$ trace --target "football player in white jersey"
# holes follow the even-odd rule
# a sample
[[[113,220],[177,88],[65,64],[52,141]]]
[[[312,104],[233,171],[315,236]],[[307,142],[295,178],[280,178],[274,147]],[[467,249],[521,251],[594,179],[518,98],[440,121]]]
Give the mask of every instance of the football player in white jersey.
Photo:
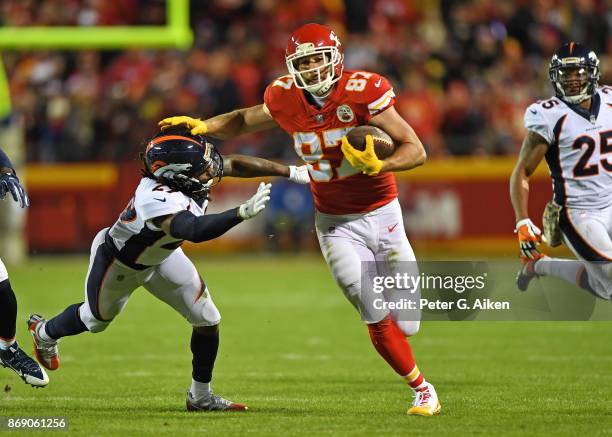
[[[49,380],[45,372],[38,363],[26,354],[19,346],[15,338],[16,330],[17,300],[9,279],[8,273],[4,264],[0,258],[0,365],[13,371],[25,382],[35,387],[43,387],[47,385]],[[9,192],[13,199],[23,208],[29,206],[29,199],[15,172],[12,164],[7,155],[0,148],[0,200],[4,199]]]
[[[102,229],[93,240],[89,267],[85,282],[85,301],[68,306],[63,312],[47,321],[37,314],[32,314],[28,322],[38,361],[50,371],[59,368],[58,342],[60,338],[88,331],[95,333],[103,331],[123,309],[133,291],[141,286],[179,312],[193,327],[191,342],[193,361],[192,385],[187,394],[186,405],[188,411],[239,411],[248,409],[245,405],[232,402],[213,394],[210,385],[219,343],[220,314],[203,279],[180,247],[183,241],[200,242],[216,238],[244,220],[253,218],[263,210],[269,200],[270,184],[261,183],[255,195],[239,206],[221,213],[205,215],[210,190],[224,175],[245,177],[268,176],[287,176],[294,181],[304,183],[308,181],[306,168],[289,167],[262,159],[237,155],[227,156],[225,160],[204,137],[193,135],[183,128],[172,128],[159,133],[148,142],[143,157],[143,176],[132,199],[117,221],[109,228]]]
[[[598,58],[595,53],[579,43],[570,42],[558,49],[550,61],[549,76],[555,90],[555,96],[547,100],[537,102],[529,106],[525,114],[525,126],[528,131],[510,181],[511,198],[516,216],[516,231],[518,235],[523,265],[517,276],[517,286],[524,292],[533,278],[550,275],[563,279],[584,289],[603,299],[612,299],[612,88],[598,85],[600,75]],[[529,178],[543,158],[547,161],[553,184],[554,198],[549,204],[544,215],[545,241],[553,246],[563,241],[579,260],[551,258],[542,254],[537,247],[542,238],[542,232],[528,217]]]

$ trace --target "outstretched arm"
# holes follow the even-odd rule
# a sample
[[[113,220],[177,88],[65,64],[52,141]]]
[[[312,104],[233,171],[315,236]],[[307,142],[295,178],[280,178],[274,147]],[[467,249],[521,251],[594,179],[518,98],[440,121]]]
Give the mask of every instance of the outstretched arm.
[[[255,132],[272,128],[278,125],[271,116],[264,103],[253,107],[238,109],[228,113],[219,115],[208,119],[204,121],[207,127],[207,134],[214,138],[223,139],[231,138],[242,134]]]
[[[267,176],[273,176],[290,177],[290,170],[289,166],[281,164],[261,158],[244,155],[233,154],[223,156],[224,171],[224,175],[234,177],[245,178]]]
[[[214,138],[223,139],[231,138],[242,134],[254,132],[278,126],[270,114],[264,103],[253,107],[239,109],[204,120],[197,119],[187,116],[177,116],[166,118],[158,123],[162,130],[172,126],[181,125],[191,129],[192,135],[202,135],[206,134]]]
[[[308,169],[305,165],[297,167],[292,165],[288,166],[265,159],[251,156],[234,154],[235,155],[227,155],[223,157],[224,167],[224,175],[228,176],[244,178],[272,176],[288,177],[291,181],[302,184],[309,183]]]
[[[238,207],[216,214],[209,214],[201,216],[196,216],[190,211],[186,210],[176,214],[159,217],[152,219],[153,223],[160,228],[168,235],[177,238],[197,243],[210,240],[220,236],[244,220],[250,219],[256,216],[264,210],[270,199],[271,184],[266,184],[262,182],[259,186],[257,192],[249,199]]]

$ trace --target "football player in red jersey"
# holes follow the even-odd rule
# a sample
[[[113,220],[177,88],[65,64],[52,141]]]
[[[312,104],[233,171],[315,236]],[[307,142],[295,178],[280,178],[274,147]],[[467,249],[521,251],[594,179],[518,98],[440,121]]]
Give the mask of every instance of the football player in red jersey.
[[[372,72],[344,70],[340,41],[331,28],[311,22],[297,29],[290,37],[286,51],[286,62],[290,74],[276,79],[265,89],[264,104],[216,116],[204,121],[185,116],[170,117],[161,121],[159,126],[186,125],[195,134],[203,134],[222,139],[279,126],[293,137],[295,151],[308,165],[316,211],[316,229],[321,249],[333,275],[347,298],[356,308],[367,325],[372,343],[378,352],[415,392],[415,400],[407,414],[430,416],[440,412],[440,404],[434,388],[418,370],[408,338],[418,332],[420,313],[408,315],[391,311],[386,306],[374,303],[373,295],[362,288],[362,271],[370,263],[376,263],[377,269],[393,272],[403,268],[414,274],[415,256],[406,236],[393,172],[406,170],[422,165],[426,158],[424,147],[412,128],[396,111],[394,91],[386,78]],[[365,150],[358,151],[347,142],[346,135],[352,128],[365,124],[376,126],[388,133],[397,145],[394,152],[382,161],[375,155],[371,137],[367,136]],[[388,294],[377,298],[391,299]]]

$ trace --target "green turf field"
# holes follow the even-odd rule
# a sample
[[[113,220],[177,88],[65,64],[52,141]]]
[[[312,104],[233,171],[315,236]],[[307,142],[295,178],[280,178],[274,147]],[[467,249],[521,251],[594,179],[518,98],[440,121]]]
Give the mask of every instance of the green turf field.
[[[51,382],[47,388],[36,390],[22,383],[12,372],[0,368],[0,416],[66,416],[70,432],[91,435],[135,435],[169,433],[176,435],[221,435],[254,434],[269,435],[318,434],[503,435],[612,435],[612,322],[426,322],[412,341],[420,368],[437,389],[443,406],[441,415],[433,418],[409,417],[404,414],[412,399],[410,391],[376,354],[356,313],[344,300],[320,257],[258,257],[197,261],[223,317],[220,352],[213,381],[215,392],[251,407],[247,413],[192,414],[184,411],[185,392],[190,383],[189,326],[174,312],[141,289],[136,292],[123,312],[103,334],[86,334],[61,340],[62,368],[50,374]],[[18,341],[31,350],[24,320],[32,310],[52,317],[70,303],[82,300],[82,285],[88,261],[84,257],[33,258],[27,266],[8,270],[19,299]]]

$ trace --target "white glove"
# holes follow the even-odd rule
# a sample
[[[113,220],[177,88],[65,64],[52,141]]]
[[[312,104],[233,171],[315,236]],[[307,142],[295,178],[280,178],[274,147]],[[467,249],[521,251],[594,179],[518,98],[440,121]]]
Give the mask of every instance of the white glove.
[[[289,166],[290,172],[289,180],[296,183],[301,184],[306,184],[310,183],[310,179],[308,169],[308,165],[297,166],[291,165]]]
[[[266,184],[263,182],[261,182],[256,193],[249,199],[245,203],[241,204],[238,211],[238,215],[244,220],[250,219],[256,216],[263,210],[270,199],[271,183]]]
[[[525,260],[532,259],[538,259],[543,256],[537,247],[540,243],[542,239],[542,232],[529,218],[525,218],[516,223],[515,232],[517,234],[520,246],[521,258]]]

